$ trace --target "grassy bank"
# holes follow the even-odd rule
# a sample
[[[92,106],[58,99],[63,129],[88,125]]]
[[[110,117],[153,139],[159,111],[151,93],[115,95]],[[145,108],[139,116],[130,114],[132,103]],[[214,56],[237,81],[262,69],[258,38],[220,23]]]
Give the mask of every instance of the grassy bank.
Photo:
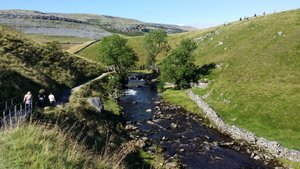
[[[40,124],[29,124],[13,130],[0,133],[3,145],[1,152],[5,153],[0,159],[5,162],[0,164],[5,168],[95,168],[126,168],[123,159],[127,154],[134,150],[130,148],[131,144],[127,145],[126,136],[120,124],[119,117],[120,110],[116,103],[108,97],[105,99],[107,95],[105,89],[100,85],[105,85],[105,81],[98,80],[82,88],[72,96],[68,106],[63,108],[59,107],[45,111],[37,110],[33,115],[33,120]],[[105,110],[100,113],[86,102],[88,97],[99,97],[104,99]]]
[[[110,161],[111,155],[108,154],[104,155],[98,155],[79,144],[61,131],[56,127],[47,127],[34,124],[28,124],[30,125],[21,126],[13,130],[9,130],[4,132],[0,132],[0,168],[26,168],[30,169],[49,168],[102,168],[125,168],[122,165],[118,165],[118,161]]]
[[[198,107],[196,103],[192,102],[191,101],[187,94],[186,94],[184,90],[175,90],[169,89],[165,91],[162,94],[163,99],[168,102],[174,105],[177,105],[182,107],[190,112],[194,113],[198,115],[202,116],[203,114],[202,110]]]

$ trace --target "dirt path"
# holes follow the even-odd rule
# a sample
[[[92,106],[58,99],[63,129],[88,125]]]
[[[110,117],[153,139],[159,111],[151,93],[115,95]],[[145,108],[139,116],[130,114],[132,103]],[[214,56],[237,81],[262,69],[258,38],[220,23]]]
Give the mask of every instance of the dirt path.
[[[114,73],[112,72],[105,72],[107,73],[102,73],[101,75],[96,78],[86,82],[82,84],[71,89],[69,89],[65,90],[61,97],[60,98],[57,102],[58,105],[63,105],[68,103],[69,102],[69,98],[72,94],[80,89],[84,86],[92,82],[100,79],[108,75]]]

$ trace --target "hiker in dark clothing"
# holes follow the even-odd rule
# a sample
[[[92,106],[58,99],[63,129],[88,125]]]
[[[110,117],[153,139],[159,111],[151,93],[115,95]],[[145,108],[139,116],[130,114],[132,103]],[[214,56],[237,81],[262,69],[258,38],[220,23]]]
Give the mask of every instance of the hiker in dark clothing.
[[[38,106],[42,108],[46,106],[46,98],[45,91],[46,90],[42,89],[39,91],[38,98]]]

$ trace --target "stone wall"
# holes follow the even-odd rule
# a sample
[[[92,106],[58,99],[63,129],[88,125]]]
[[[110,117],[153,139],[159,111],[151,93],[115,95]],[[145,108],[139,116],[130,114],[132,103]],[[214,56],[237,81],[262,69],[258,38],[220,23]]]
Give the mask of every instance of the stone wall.
[[[295,150],[288,149],[281,146],[278,142],[266,140],[266,139],[259,137],[252,133],[243,129],[241,129],[235,126],[231,126],[226,124],[219,116],[217,112],[212,109],[206,102],[204,102],[202,98],[195,94],[190,90],[188,91],[187,92],[188,96],[195,102],[196,102],[198,106],[202,109],[208,119],[214,124],[215,124],[217,129],[222,133],[229,136],[235,140],[241,140],[247,143],[251,146],[252,146],[256,149],[261,151],[266,156],[271,156],[274,158],[282,158],[297,162],[300,162],[300,152]]]

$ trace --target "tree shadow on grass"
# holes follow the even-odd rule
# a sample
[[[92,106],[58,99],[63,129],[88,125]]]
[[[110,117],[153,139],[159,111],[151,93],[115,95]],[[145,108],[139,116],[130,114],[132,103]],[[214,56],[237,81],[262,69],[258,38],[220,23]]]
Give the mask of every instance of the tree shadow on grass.
[[[209,75],[210,74],[212,70],[216,68],[216,64],[214,63],[208,63],[210,64],[206,64],[201,67],[198,67],[196,71],[198,76],[199,76],[199,78],[203,76]]]

